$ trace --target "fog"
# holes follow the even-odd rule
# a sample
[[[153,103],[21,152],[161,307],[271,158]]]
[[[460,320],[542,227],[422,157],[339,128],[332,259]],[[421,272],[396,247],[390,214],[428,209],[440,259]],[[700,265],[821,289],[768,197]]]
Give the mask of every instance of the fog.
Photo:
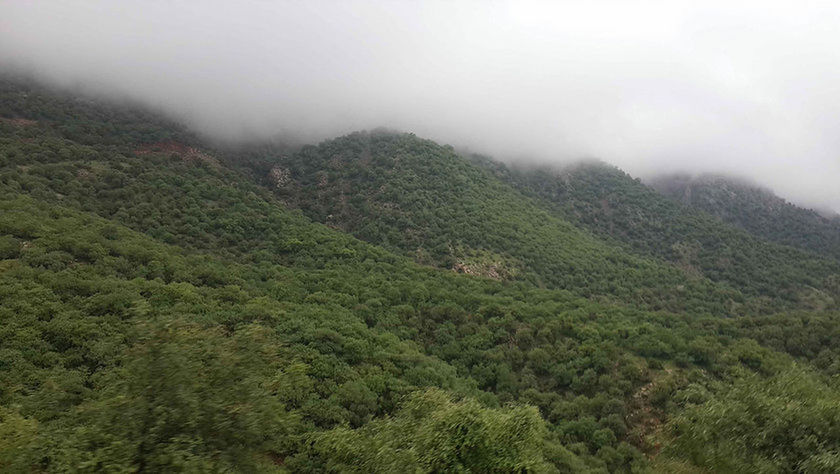
[[[70,1],[41,2],[5,0],[0,4],[0,69],[21,70],[51,82],[112,96],[123,96],[160,107],[204,133],[227,139],[282,136],[310,142],[355,130],[382,126],[400,129],[506,160],[565,161],[594,156],[642,177],[668,172],[715,172],[745,176],[798,203],[840,209],[840,7],[834,2],[694,2],[590,1],[539,3],[521,2],[420,2]]]

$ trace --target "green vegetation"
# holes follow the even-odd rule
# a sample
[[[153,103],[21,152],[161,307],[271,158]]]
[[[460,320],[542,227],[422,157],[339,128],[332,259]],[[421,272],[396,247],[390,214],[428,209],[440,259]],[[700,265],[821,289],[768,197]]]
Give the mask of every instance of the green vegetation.
[[[796,206],[773,194],[772,192],[736,179],[710,175],[693,178],[686,176],[661,176],[652,181],[652,186],[665,195],[685,204],[702,210],[763,239],[831,256],[836,259],[840,257],[840,216],[825,217],[814,211]]]
[[[750,314],[750,299],[728,285],[689,275],[654,255],[630,254],[628,244],[602,240],[441,147],[406,135],[359,134],[303,150],[292,161],[317,171],[290,171],[289,190],[255,182],[241,169],[255,164],[235,152],[214,150],[182,130],[143,112],[85,101],[7,82],[2,89],[0,132],[0,472],[437,472],[640,472],[694,464],[710,469],[829,470],[840,444],[830,422],[840,416],[833,376],[840,372],[840,314],[830,310]],[[334,170],[316,159],[321,156],[365,157],[364,146],[372,147],[371,161],[391,159],[417,170],[413,178],[401,168],[369,168],[356,193],[345,191],[348,212],[325,222],[363,236],[368,243],[305,217],[329,210],[330,185],[318,195],[319,165],[326,168],[327,183],[342,182],[352,165]],[[395,201],[410,214],[356,214],[358,209]],[[721,460],[727,440],[756,450]],[[755,308],[780,311],[789,303],[771,298]],[[732,411],[750,430],[718,421]],[[726,317],[726,306],[743,297],[738,317]],[[786,400],[800,400],[805,416],[797,418]],[[266,148],[264,169],[273,169],[278,156]],[[418,229],[404,244],[396,231]],[[368,194],[383,185],[389,201]],[[764,407],[787,418],[777,420],[762,415]],[[465,275],[446,270],[460,259]],[[288,210],[281,198],[305,211]],[[449,188],[449,175],[464,186]],[[760,386],[754,399],[743,395]]]
[[[733,289],[687,275],[672,266],[646,258],[635,257],[601,241],[535,205],[532,201],[457,155],[449,148],[405,134],[376,132],[354,134],[303,149],[296,154],[279,156],[271,163],[285,177],[280,184],[268,182],[279,198],[300,209],[312,219],[351,233],[357,237],[414,258],[419,263],[460,270],[472,266],[465,254],[491,254],[497,256],[495,265],[478,265],[477,271],[491,277],[508,276],[543,287],[567,289],[581,295],[614,298],[651,309],[690,310],[724,314],[744,303],[743,295]]]
[[[840,440],[840,391],[836,385],[826,386],[818,377],[802,367],[794,367],[767,380],[752,376],[737,381],[715,399],[699,405],[691,405],[670,424],[676,441],[668,448],[700,465],[707,466],[719,472],[797,472],[818,473],[837,472],[840,468],[840,453],[836,449]]]
[[[545,424],[535,409],[522,407],[489,410],[473,400],[453,403],[447,395],[437,389],[412,395],[395,417],[374,421],[356,430],[339,428],[317,436],[312,457],[322,460],[330,460],[327,470],[346,472],[441,472],[445,471],[516,472],[549,471],[554,467],[545,458],[545,454],[560,455],[565,463],[557,467],[584,471],[587,467],[572,454],[559,445],[549,448]]]
[[[674,202],[614,167],[599,163],[583,163],[560,169],[544,168],[510,168],[480,157],[474,157],[475,162],[526,195],[533,197],[536,203],[556,216],[564,217],[605,240],[613,242],[638,255],[666,260],[689,274],[733,287],[753,302],[747,313],[754,313],[756,309],[770,311],[796,306],[812,309],[835,307],[840,294],[836,283],[840,277],[840,264],[834,258],[772,243],[725,224],[704,212],[693,210]],[[796,235],[811,235],[809,231],[799,228]],[[840,239],[840,227],[833,235]]]

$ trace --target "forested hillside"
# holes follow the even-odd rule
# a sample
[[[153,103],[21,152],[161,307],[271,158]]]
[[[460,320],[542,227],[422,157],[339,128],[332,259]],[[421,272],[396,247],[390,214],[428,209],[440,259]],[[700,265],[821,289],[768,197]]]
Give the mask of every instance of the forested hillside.
[[[764,239],[826,255],[840,259],[840,216],[826,217],[813,210],[796,206],[775,195],[770,191],[737,179],[711,175],[693,177],[685,175],[659,176],[651,180],[650,185],[663,194],[677,201],[704,211]]]
[[[638,304],[650,309],[684,310],[689,308],[722,314],[736,309],[746,301],[740,293],[652,260],[629,255],[537,207],[532,201],[456,155],[450,148],[407,134],[374,132],[354,134],[304,148],[299,153],[279,157],[268,176],[269,185],[278,197],[290,205],[301,209],[308,217],[394,251],[410,256],[420,263],[503,280],[521,280],[543,287],[567,289],[583,296],[619,297],[623,302]]]
[[[821,309],[835,307],[840,266],[836,261],[762,241],[699,212],[679,206],[616,169],[598,165],[582,165],[561,171],[509,169],[499,163],[478,159],[471,163],[444,146],[403,133],[357,133],[275,158],[265,178],[278,197],[313,219],[351,233],[362,239],[413,257],[418,262],[501,279],[517,279],[547,287],[568,289],[584,296],[618,295],[622,301],[656,309],[708,311],[717,314],[742,314],[798,307]]]
[[[840,422],[836,376],[840,371],[840,313],[807,311],[800,299],[767,295],[751,314],[751,292],[686,272],[654,253],[631,253],[632,240],[603,240],[596,231],[566,218],[433,143],[404,135],[357,134],[303,150],[284,167],[267,151],[273,182],[253,182],[240,153],[216,150],[182,128],[134,107],[108,105],[6,80],[0,94],[0,469],[4,472],[662,472],[711,470],[831,472],[839,468]],[[739,302],[740,317],[732,317],[725,308]],[[354,166],[357,156],[381,167]]]
[[[691,275],[700,276],[736,288],[745,294],[764,299],[774,299],[773,306],[778,307],[780,298],[808,308],[818,309],[833,306],[839,294],[840,270],[836,259],[815,249],[810,252],[778,244],[762,235],[754,236],[743,230],[730,226],[711,215],[671,201],[615,167],[602,163],[582,163],[560,168],[536,167],[509,167],[482,157],[472,157],[474,161],[523,193],[534,198],[541,207],[590,231],[599,237],[618,244],[635,254],[664,259]],[[840,238],[840,230],[834,234]]]

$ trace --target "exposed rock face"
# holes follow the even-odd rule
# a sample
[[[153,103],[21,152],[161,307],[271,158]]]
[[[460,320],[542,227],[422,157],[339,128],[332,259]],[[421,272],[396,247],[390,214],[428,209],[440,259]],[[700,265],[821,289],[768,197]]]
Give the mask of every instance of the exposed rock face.
[[[176,155],[187,161],[199,161],[215,167],[221,166],[217,159],[195,147],[191,147],[175,141],[164,141],[145,145],[134,151],[139,155],[155,153],[167,153]]]
[[[475,276],[481,276],[497,280],[502,280],[503,278],[500,272],[500,268],[494,265],[483,265],[460,263],[460,262],[453,265],[453,270],[458,273],[462,273]]]
[[[286,186],[291,180],[291,173],[289,169],[277,165],[272,168],[269,172],[269,178],[270,180],[276,188],[281,188]]]

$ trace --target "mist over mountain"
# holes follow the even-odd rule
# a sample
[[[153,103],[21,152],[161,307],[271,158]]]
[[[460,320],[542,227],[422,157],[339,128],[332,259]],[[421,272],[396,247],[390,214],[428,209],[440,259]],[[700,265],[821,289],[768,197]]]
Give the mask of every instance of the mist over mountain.
[[[223,148],[148,110],[5,79],[0,80],[0,459],[3,472],[224,470],[231,472],[438,471],[628,472],[755,471],[758,465],[784,471],[840,468],[832,454],[840,445],[837,375],[840,371],[840,262],[830,248],[787,245],[665,196],[611,165],[593,162],[564,167],[513,167],[408,134],[384,130],[355,133],[298,149],[279,142]],[[808,237],[810,231],[789,214],[764,212]]]
[[[655,2],[519,3],[437,2],[69,2],[0,4],[0,473],[130,472],[331,473],[559,473],[840,472],[840,217],[825,208],[838,208],[834,33],[838,18],[833,4],[792,5]]]
[[[656,177],[650,181],[650,185],[665,195],[716,216],[729,223],[744,229],[762,238],[792,246],[840,257],[840,218],[834,213],[821,212],[796,206],[777,196],[771,191],[746,180],[717,175],[672,175]]]
[[[608,161],[639,177],[664,172],[714,172],[748,177],[799,204],[840,210],[838,119],[840,92],[834,85],[840,66],[834,48],[840,9],[834,2],[702,2],[407,2],[150,2],[66,1],[43,4],[14,0],[0,4],[0,69],[23,70],[56,84],[73,85],[107,96],[132,98],[162,109],[207,134],[231,139],[276,137],[307,144],[356,130],[388,126],[512,161],[527,159],[558,163],[590,156]]]

